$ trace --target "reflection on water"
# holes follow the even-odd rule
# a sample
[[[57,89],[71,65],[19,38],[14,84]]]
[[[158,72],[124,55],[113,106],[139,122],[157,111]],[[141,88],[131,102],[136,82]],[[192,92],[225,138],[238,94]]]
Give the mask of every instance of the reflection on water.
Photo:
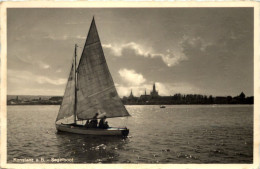
[[[65,133],[57,133],[55,126],[55,120],[60,106],[8,106],[7,119],[7,159],[9,163],[15,163],[14,158],[44,158],[44,163],[51,163],[50,159],[55,158],[73,158],[73,163],[252,163],[253,159],[253,106],[248,105],[173,105],[160,110],[159,106],[126,106],[131,116],[124,121],[120,118],[108,119],[110,126],[117,127],[126,125],[130,130],[129,136],[126,138],[106,136],[102,137],[98,136],[92,137],[85,135],[81,135]]]
[[[74,157],[74,162],[77,163],[82,163],[80,162],[89,163],[109,163],[118,161],[119,155],[118,151],[124,149],[125,144],[127,144],[128,140],[128,138],[117,137],[113,136],[92,136],[72,134],[63,132],[57,132],[56,136],[58,143],[58,148],[59,154],[64,156],[65,157]]]

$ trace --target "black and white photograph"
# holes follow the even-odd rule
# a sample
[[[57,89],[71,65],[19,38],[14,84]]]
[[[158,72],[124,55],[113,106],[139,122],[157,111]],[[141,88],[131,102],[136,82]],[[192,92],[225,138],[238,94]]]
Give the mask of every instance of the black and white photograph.
[[[255,133],[256,104],[255,80],[256,70],[254,60],[256,56],[255,42],[255,6],[248,6],[206,7],[126,7],[79,7],[6,7],[6,102],[5,128],[6,132],[6,164],[86,164],[156,164],[244,164],[253,165],[258,144],[254,142]]]

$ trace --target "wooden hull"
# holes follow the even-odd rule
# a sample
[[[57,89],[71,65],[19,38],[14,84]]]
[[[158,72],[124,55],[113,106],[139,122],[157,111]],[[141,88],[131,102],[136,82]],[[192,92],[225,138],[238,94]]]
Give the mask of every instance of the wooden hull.
[[[81,125],[69,124],[56,124],[56,129],[59,131],[73,133],[77,134],[90,135],[110,136],[127,136],[129,132],[129,129],[125,128],[117,128],[111,127],[107,129],[93,128],[87,128]]]

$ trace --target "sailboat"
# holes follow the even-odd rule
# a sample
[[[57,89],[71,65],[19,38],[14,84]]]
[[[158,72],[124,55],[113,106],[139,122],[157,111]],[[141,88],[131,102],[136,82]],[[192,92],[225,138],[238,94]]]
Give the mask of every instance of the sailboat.
[[[160,105],[160,108],[166,108],[166,106],[164,105]]]
[[[94,16],[93,17],[79,63],[77,65],[77,45],[75,45],[75,51],[72,64],[63,99],[55,122],[57,131],[60,131],[79,134],[94,135],[112,135],[127,136],[129,132],[129,129],[125,127],[120,128],[116,127],[100,128],[89,128],[84,125],[84,122],[88,120],[92,120],[96,113],[100,112],[108,118],[123,117],[130,116],[117,93],[113,80],[108,68],[95,22]],[[96,117],[99,119],[103,115]]]

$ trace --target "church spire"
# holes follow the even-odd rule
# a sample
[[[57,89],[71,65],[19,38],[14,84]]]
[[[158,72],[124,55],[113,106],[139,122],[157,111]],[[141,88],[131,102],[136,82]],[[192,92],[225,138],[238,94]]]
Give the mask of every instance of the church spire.
[[[131,90],[130,97],[133,97],[132,88]]]
[[[154,97],[158,97],[159,95],[158,96],[158,91],[156,91],[156,87],[154,82],[153,86],[153,90],[151,92],[151,96]]]
[[[156,92],[155,82],[153,85],[153,92]]]

